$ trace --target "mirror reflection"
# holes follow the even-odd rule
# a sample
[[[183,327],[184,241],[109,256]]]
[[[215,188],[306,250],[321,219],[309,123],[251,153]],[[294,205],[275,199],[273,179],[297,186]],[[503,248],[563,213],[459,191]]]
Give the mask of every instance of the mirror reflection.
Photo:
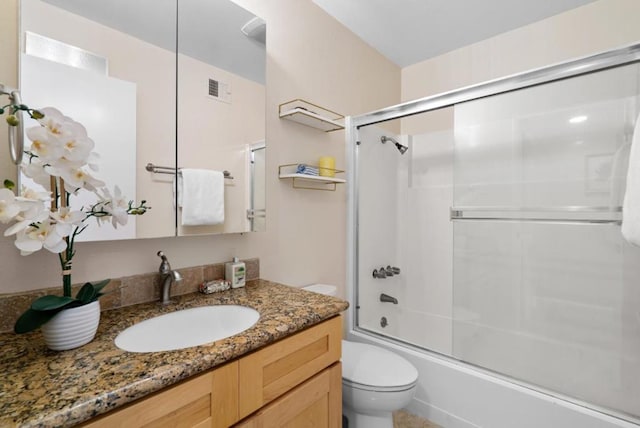
[[[85,126],[89,135],[95,142],[95,151],[100,155],[98,177],[108,183],[117,185],[129,200],[145,199],[152,208],[143,218],[131,218],[125,227],[114,228],[100,227],[93,222],[79,238],[86,241],[173,236],[175,232],[175,217],[171,177],[153,175],[144,170],[144,165],[150,160],[167,165],[175,165],[175,59],[176,13],[175,0],[150,0],[130,2],[119,0],[88,2],[80,0],[21,0],[21,35],[20,86],[25,104],[37,107],[52,106]],[[88,202],[74,198],[75,204],[84,205]],[[26,127],[35,125],[25,122]]]
[[[178,235],[245,232],[264,229],[264,178],[265,100],[266,22],[228,0],[179,0],[178,7],[178,164],[180,171],[178,191]],[[228,172],[226,177],[220,175],[224,171]]]
[[[252,146],[264,140],[264,22],[258,19],[243,32],[241,28],[256,17],[227,0],[202,3],[188,0],[180,0],[181,23],[189,30],[177,29],[177,0],[112,0],[97,2],[78,0],[21,0],[21,38],[20,85],[23,101],[33,107],[53,106],[84,125],[96,144],[95,151],[100,155],[98,177],[106,182],[118,185],[129,200],[145,200],[151,208],[143,218],[131,218],[127,227],[115,229],[92,225],[81,236],[84,241],[176,236],[176,224],[180,235],[253,231],[248,212],[252,206]],[[176,211],[176,198],[182,196],[175,188],[174,179],[178,167],[230,172],[224,180],[224,193],[217,197],[224,212],[224,222],[213,226],[181,226],[180,210]],[[151,172],[145,168],[149,163],[170,168],[165,173]],[[180,36],[180,54],[176,55],[176,39]],[[176,60],[179,68],[179,84],[176,75]],[[35,126],[25,120],[25,127]],[[88,203],[74,198],[81,205]]]

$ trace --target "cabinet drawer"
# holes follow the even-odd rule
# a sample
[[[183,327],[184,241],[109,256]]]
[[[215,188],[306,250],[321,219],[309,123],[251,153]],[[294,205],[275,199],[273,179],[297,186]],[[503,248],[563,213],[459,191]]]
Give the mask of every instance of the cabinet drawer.
[[[86,423],[82,427],[99,428],[121,427],[125,428],[148,427],[158,428],[167,427],[202,428],[209,427],[226,427],[238,420],[237,403],[238,362],[233,362],[209,372],[195,377],[161,391],[147,398],[142,399],[127,406]]]
[[[341,355],[342,317],[338,316],[280,341],[241,359],[239,363],[239,417],[243,418],[321,371],[339,360]]]
[[[336,363],[284,395],[235,426],[233,428],[340,428],[342,424],[342,400],[341,363]]]

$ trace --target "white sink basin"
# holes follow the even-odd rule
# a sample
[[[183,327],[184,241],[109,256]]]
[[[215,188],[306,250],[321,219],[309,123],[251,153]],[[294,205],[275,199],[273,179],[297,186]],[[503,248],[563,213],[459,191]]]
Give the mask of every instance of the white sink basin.
[[[115,339],[116,346],[124,350],[132,352],[155,352],[181,349],[208,343],[235,335],[253,326],[258,320],[260,316],[257,311],[249,307],[233,305],[215,305],[186,309],[166,314],[142,321],[122,331]]]

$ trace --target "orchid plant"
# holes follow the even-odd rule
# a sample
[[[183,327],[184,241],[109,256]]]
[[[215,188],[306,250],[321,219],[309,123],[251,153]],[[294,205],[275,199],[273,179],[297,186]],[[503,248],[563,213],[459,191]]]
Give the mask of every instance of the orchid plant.
[[[18,197],[14,192],[15,184],[5,179],[4,188],[0,188],[0,223],[11,225],[4,231],[4,236],[15,236],[15,245],[24,256],[43,249],[58,254],[63,277],[63,296],[44,296],[34,301],[31,306],[17,321],[14,329],[16,333],[25,333],[36,329],[48,321],[61,310],[91,303],[103,295],[102,290],[109,280],[102,281],[96,284],[86,283],[73,298],[72,294],[71,271],[73,259],[76,253],[74,246],[76,237],[88,227],[88,219],[95,218],[99,224],[110,221],[114,228],[126,224],[129,215],[143,215],[149,208],[144,200],[137,204],[126,199],[116,185],[112,193],[94,174],[98,169],[97,162],[98,156],[93,150],[95,145],[83,126],[54,108],[32,109],[25,105],[8,104],[0,108],[0,114],[7,112],[6,122],[11,126],[19,126],[19,121],[15,113],[21,109],[40,124],[25,131],[32,144],[25,151],[25,159],[20,166],[21,172],[42,188],[35,189],[23,186]],[[77,209],[70,207],[70,198],[81,191],[87,191],[96,194],[96,203]]]

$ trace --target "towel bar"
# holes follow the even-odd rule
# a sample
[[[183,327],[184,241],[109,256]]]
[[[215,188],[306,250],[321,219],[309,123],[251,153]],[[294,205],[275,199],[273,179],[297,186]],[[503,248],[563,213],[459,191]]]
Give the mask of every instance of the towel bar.
[[[153,163],[148,163],[145,168],[149,172],[165,174],[175,174],[177,168],[171,167],[154,165]],[[225,170],[224,169],[223,174],[224,178],[227,179],[233,180],[234,178],[229,171]],[[180,172],[180,168],[178,168],[178,172]]]

